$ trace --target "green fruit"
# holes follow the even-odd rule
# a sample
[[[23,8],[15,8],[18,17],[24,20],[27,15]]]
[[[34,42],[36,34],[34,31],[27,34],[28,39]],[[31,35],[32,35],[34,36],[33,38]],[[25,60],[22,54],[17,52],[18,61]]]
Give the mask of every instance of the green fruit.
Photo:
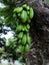
[[[25,3],[22,7],[27,10],[29,10],[31,8],[26,4]]]
[[[27,39],[27,43],[30,44],[31,44],[31,39],[29,35],[29,34],[26,35]]]
[[[32,8],[30,8],[30,19],[32,19],[34,15],[34,12]]]
[[[22,30],[23,31],[25,31],[23,27]]]
[[[28,29],[30,29],[30,25],[28,23],[26,27]]]
[[[27,26],[23,26],[22,29],[22,31],[26,31],[25,32],[29,30],[25,27]]]
[[[22,27],[22,31],[25,31],[24,26]]]
[[[18,13],[22,12],[23,8],[22,7],[18,7],[14,9],[14,12]]]
[[[18,36],[18,37],[20,40],[23,36],[23,32],[20,32]]]
[[[27,4],[25,4],[21,7],[26,8],[27,6]]]
[[[13,17],[16,18],[17,17],[16,14],[13,14]]]
[[[24,46],[20,45],[19,48],[21,53],[22,52],[24,51]]]
[[[30,8],[29,6],[26,7],[28,11]]]
[[[29,31],[25,25],[22,29],[24,29],[22,31],[28,32]]]
[[[30,12],[28,10],[27,12],[28,16]]]
[[[20,45],[15,51],[17,53],[22,53],[24,50],[24,46]]]
[[[15,51],[16,53],[20,53],[20,49],[16,49]]]
[[[24,60],[23,59],[23,57],[21,56],[17,59],[20,61]]]
[[[16,53],[22,53],[24,50],[24,46],[20,45],[16,50]]]
[[[28,15],[27,20],[29,24],[31,21],[30,17]]]
[[[27,40],[26,41],[26,36],[25,33],[22,39],[22,44],[25,45]]]
[[[27,44],[24,49],[26,53],[27,52],[29,51],[29,45]]]
[[[19,39],[18,44],[22,43],[21,42],[21,39]]]
[[[19,18],[21,15],[19,12],[18,14]]]
[[[22,21],[24,24],[27,20],[27,12],[23,10],[21,16]]]
[[[23,26],[22,29],[23,33],[24,31],[27,32],[29,31],[26,26]]]
[[[25,32],[27,28],[25,27],[27,26],[24,26],[24,30]]]
[[[22,30],[22,25],[18,25],[16,29],[17,33],[18,32]]]
[[[29,19],[28,22],[29,23],[32,21]]]

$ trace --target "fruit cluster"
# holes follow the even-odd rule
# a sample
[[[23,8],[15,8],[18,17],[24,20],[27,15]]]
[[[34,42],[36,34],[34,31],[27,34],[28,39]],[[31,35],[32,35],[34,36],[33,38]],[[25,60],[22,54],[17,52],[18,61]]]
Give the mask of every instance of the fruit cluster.
[[[29,48],[31,43],[31,39],[29,34],[30,26],[31,19],[33,18],[34,14],[33,8],[29,6],[26,4],[25,4],[20,7],[15,8],[13,12],[14,12],[13,18],[14,16],[16,18],[18,22],[17,23],[16,31],[17,35],[17,42],[18,44],[17,43],[18,46],[16,50],[16,53],[21,53],[30,51],[29,50]]]

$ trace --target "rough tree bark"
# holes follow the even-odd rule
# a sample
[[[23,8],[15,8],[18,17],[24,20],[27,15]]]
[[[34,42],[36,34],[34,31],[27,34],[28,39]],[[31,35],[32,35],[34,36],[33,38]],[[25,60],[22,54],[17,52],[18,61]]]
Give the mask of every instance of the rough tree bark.
[[[48,63],[49,63],[49,4],[44,2],[43,5],[40,5],[40,3],[36,2],[36,3],[34,2],[34,3],[33,2],[31,6],[34,8],[34,12],[35,12],[34,18],[32,19],[32,22],[31,22],[31,29],[30,29],[30,32],[31,34],[30,34],[32,38],[33,42],[30,48],[30,52],[29,53],[31,54],[29,55],[30,65],[49,65]],[[44,5],[44,6],[43,6]],[[43,6],[43,7],[42,6]]]

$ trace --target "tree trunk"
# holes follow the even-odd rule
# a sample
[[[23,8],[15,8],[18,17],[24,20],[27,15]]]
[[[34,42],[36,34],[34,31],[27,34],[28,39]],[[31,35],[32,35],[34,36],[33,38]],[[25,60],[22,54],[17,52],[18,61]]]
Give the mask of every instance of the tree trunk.
[[[40,3],[38,4],[38,2],[35,3],[35,2],[32,3],[32,5],[31,5],[33,8],[35,13],[34,15],[34,18],[32,19],[32,21],[31,21],[31,29],[30,29],[30,35],[31,35],[33,42],[32,45],[31,45],[30,50],[31,52],[29,52],[30,53],[29,59],[30,59],[30,57],[32,57],[32,59],[30,60],[30,65],[35,65],[36,64],[36,65],[47,65],[49,63],[49,4],[48,3],[43,3],[43,5],[41,6]],[[33,61],[31,62],[31,60]],[[44,5],[44,6],[43,6]],[[43,6],[43,7],[42,6]],[[33,51],[34,50],[34,51]],[[35,60],[35,61],[34,61]]]

